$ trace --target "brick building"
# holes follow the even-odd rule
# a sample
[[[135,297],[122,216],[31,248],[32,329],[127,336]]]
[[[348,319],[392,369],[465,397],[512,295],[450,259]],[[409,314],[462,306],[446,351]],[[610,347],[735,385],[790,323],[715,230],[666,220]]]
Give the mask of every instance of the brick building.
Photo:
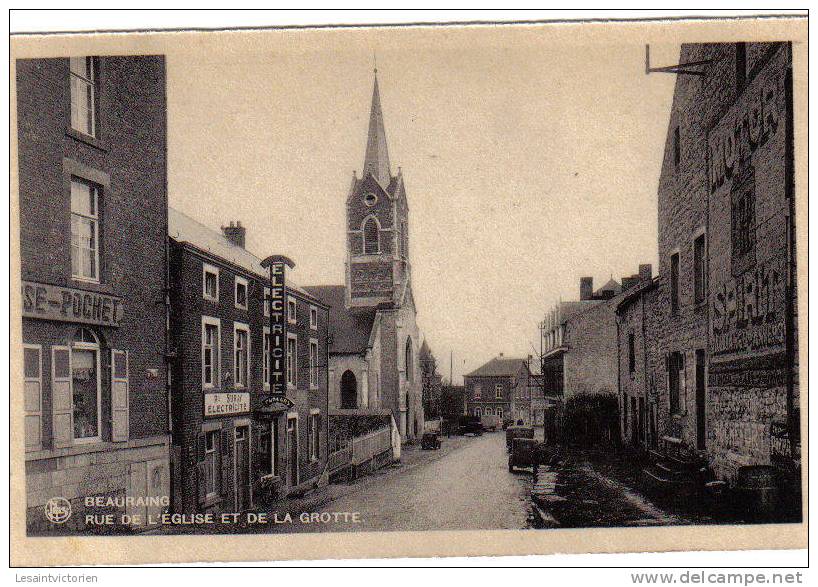
[[[706,456],[717,476],[731,480],[742,465],[768,464],[778,456],[797,460],[798,397],[794,244],[791,49],[787,43],[728,43],[683,45],[680,62],[707,61],[700,76],[678,75],[676,84],[659,187],[659,276],[655,293],[655,356],[648,360],[648,378],[656,383],[659,435],[667,441]]]
[[[418,359],[421,339],[412,290],[409,239],[409,211],[407,195],[401,170],[394,177],[391,172],[377,76],[374,83],[363,169],[360,179],[354,172],[346,202],[346,234],[347,256],[344,285],[307,286],[307,291],[331,308],[330,327],[331,332],[329,378],[330,406],[334,409],[387,409],[391,411],[402,440],[410,440],[423,433],[422,378]]]
[[[245,228],[236,222],[222,228],[221,235],[171,207],[169,214],[171,296],[171,344],[174,354],[171,389],[172,399],[174,467],[174,510],[181,512],[239,512],[327,482],[326,468],[328,452],[327,342],[328,308],[289,280],[286,285],[286,396],[294,405],[269,401],[275,381],[271,350],[270,294],[270,274],[258,258],[245,249]]]
[[[46,520],[43,507],[54,497],[70,501],[72,516],[58,528],[84,531],[84,497],[115,498],[120,503],[101,513],[131,514],[135,525],[142,525],[169,505],[169,428],[166,368],[166,249],[167,211],[165,60],[159,56],[124,56],[16,60],[23,343],[27,525],[29,532],[51,531],[57,527]],[[142,498],[126,507],[124,497]]]
[[[512,407],[515,396],[520,388],[526,388],[528,383],[528,367],[526,359],[506,358],[501,354],[463,377],[466,397],[466,414],[471,415],[482,416],[486,415],[498,417],[501,422],[504,418],[515,417]]]

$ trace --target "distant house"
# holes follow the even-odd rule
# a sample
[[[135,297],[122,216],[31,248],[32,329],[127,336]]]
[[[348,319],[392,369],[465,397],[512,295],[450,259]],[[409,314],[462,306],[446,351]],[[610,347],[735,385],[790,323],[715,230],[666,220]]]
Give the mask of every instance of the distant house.
[[[490,415],[499,417],[501,420],[506,417],[514,417],[513,408],[513,401],[519,387],[527,387],[529,371],[527,361],[519,358],[507,358],[500,354],[477,369],[464,376],[466,399],[466,414],[479,416]]]

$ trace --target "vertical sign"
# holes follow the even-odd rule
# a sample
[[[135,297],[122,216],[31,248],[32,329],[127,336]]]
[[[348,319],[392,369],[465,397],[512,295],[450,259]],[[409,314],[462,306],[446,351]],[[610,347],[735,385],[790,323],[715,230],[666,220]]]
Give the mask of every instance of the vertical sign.
[[[262,261],[262,265],[269,270],[270,282],[270,294],[268,299],[270,320],[270,385],[271,393],[274,397],[285,398],[287,389],[286,367],[287,363],[287,327],[286,304],[286,267],[294,268],[294,263],[287,257],[275,255],[269,257]]]

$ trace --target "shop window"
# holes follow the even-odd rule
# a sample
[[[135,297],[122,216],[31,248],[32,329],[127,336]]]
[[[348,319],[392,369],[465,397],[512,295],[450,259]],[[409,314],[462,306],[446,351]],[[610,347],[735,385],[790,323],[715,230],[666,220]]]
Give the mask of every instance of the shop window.
[[[96,128],[97,122],[96,117],[97,83],[96,60],[92,57],[70,57],[71,119],[71,127],[76,130],[86,135],[93,137],[97,135]]]
[[[53,370],[52,397],[55,447],[68,446],[75,442],[80,443],[98,441],[100,437],[101,384],[100,375],[100,345],[94,333],[86,328],[81,328],[75,336],[70,347],[53,347]]]
[[[297,336],[288,332],[287,349],[287,382],[290,387],[296,387],[297,383]]]
[[[704,302],[706,297],[706,267],[705,244],[705,237],[703,234],[694,239],[694,295],[696,304],[700,304]]]
[[[212,388],[218,386],[220,382],[220,320],[215,318],[202,317],[202,383],[204,388]]]
[[[242,277],[236,276],[235,279],[235,308],[247,310],[248,306],[248,281]]]
[[[100,278],[99,271],[99,197],[100,187],[74,178],[71,182],[71,261],[72,277],[81,280],[98,282]]]
[[[203,268],[203,298],[213,301],[218,301],[219,295],[219,270],[215,267],[204,263]]]
[[[316,339],[311,339],[309,345],[309,363],[310,385],[311,388],[317,388],[319,380],[318,361],[318,343]]]
[[[204,467],[205,475],[205,493],[208,498],[214,498],[219,492],[219,483],[220,479],[219,468],[219,440],[219,431],[210,431],[205,433]]]
[[[234,383],[236,388],[244,388],[248,387],[249,373],[249,328],[245,325],[236,323],[234,326]]]
[[[266,476],[272,474],[272,435],[270,431],[266,429],[256,430],[254,435],[257,439],[257,455],[254,461],[257,462],[258,472],[259,476]]]

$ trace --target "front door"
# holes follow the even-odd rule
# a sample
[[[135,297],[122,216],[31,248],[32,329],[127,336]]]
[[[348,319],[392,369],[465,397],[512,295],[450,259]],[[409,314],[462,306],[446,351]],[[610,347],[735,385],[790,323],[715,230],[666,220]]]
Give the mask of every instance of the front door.
[[[250,477],[250,470],[249,431],[249,426],[240,426],[235,429],[235,445],[234,445],[236,464],[236,511],[243,511],[251,508]]]
[[[696,413],[697,435],[697,449],[704,450],[706,446],[706,412],[705,414],[706,396],[705,367],[705,353],[703,349],[698,349],[695,354],[696,388]]]
[[[287,467],[288,475],[287,479],[289,487],[294,487],[298,485],[299,481],[298,468],[298,423],[296,418],[290,418],[287,422],[287,432],[288,462]]]

